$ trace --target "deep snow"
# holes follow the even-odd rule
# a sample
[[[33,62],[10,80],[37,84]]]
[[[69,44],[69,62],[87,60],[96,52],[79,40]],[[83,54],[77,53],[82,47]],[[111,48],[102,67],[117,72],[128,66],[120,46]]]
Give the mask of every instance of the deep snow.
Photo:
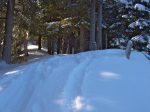
[[[36,62],[19,67],[2,75],[0,81],[0,112],[150,112],[150,86],[150,63],[143,54],[134,51],[131,55],[131,59],[127,61],[123,50],[105,50],[103,51],[95,51],[83,53],[75,55],[59,56],[55,56],[51,58],[46,58]]]

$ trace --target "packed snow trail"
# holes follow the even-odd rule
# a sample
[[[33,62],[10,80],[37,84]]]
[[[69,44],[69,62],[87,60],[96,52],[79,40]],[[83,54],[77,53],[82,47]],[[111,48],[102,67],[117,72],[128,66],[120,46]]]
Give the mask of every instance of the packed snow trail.
[[[149,72],[150,63],[144,56],[143,54],[134,51],[131,55],[131,60],[126,60],[124,52],[126,51],[118,50],[105,50],[103,51],[96,51],[83,53],[75,55],[61,56],[56,56],[48,58],[43,59],[39,61],[19,67],[2,75],[0,78],[0,112],[150,112],[150,87],[149,89],[150,81],[150,70]]]

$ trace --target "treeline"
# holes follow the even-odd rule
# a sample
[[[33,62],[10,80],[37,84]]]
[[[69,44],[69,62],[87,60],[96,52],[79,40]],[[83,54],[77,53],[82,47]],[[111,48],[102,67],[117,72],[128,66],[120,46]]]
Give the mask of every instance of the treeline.
[[[0,3],[0,33],[1,31],[0,40],[0,54],[2,55],[2,59],[9,63],[14,62],[19,59],[21,59],[28,56],[28,52],[27,45],[28,41],[35,40],[39,47],[40,51],[42,47],[46,47],[48,49],[48,53],[52,55],[55,54],[60,54],[69,53],[67,54],[77,53],[90,50],[97,50],[111,48],[125,48],[127,43],[129,39],[134,40],[135,46],[138,50],[142,50],[149,51],[148,44],[149,46],[150,18],[150,3],[145,0],[141,0],[137,1],[133,0],[123,3],[118,0],[61,0],[2,0]],[[145,41],[141,42],[141,38]],[[23,44],[23,49],[21,48]]]

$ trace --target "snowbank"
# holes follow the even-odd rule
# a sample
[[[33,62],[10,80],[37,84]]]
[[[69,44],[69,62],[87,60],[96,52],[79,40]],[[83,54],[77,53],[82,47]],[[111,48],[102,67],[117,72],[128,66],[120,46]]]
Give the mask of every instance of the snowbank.
[[[31,50],[38,49],[38,45],[34,45],[30,42],[28,42],[28,47],[27,45],[28,50]],[[24,45],[22,43],[21,48],[21,50],[24,50]]]
[[[124,51],[120,50],[106,50],[104,51],[96,51],[83,53],[75,55],[61,56],[55,56],[52,58],[46,58],[40,61],[27,65],[21,67],[8,72],[3,75],[0,80],[0,112],[150,112],[150,87],[149,89],[150,81],[150,70],[149,72],[150,63],[144,56],[143,54],[134,51],[131,55],[131,59],[127,60],[125,57]]]

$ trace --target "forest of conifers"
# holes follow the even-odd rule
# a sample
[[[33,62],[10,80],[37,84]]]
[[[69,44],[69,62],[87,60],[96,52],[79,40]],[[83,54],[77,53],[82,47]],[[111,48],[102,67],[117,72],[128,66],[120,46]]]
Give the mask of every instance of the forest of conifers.
[[[125,49],[128,41],[132,39],[134,46],[135,50],[143,51],[149,54],[150,52],[150,4],[149,0],[0,0],[0,57],[8,63],[12,63],[17,62],[18,59],[23,61],[24,57],[28,56],[28,51],[27,46],[28,42],[36,43],[38,46],[38,50],[44,47],[50,55],[57,54],[72,54],[86,51],[91,50],[99,50],[111,48],[116,48]]]

